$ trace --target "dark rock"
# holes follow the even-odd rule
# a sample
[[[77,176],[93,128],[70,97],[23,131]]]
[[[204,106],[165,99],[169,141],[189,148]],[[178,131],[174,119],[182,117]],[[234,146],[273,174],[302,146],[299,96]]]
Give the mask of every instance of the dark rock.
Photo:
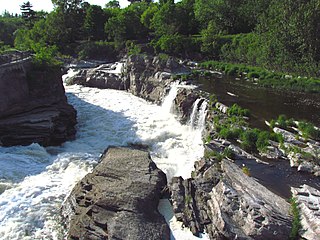
[[[155,163],[151,160],[148,152],[136,149],[111,147],[103,155],[100,162],[92,172],[85,176],[74,188],[63,207],[65,216],[69,223],[68,239],[138,239],[170,239],[169,229],[162,215],[158,212],[157,207],[163,191],[166,186],[166,177],[164,173],[156,167]]]
[[[58,145],[67,140],[73,139],[75,135],[76,113],[75,109],[67,103],[60,70],[57,68],[53,69],[41,70],[34,69],[30,61],[25,63],[11,64],[0,69],[0,145],[6,146],[19,145],[27,145],[35,142],[44,145]]]
[[[190,69],[185,67],[170,57],[165,60],[159,58],[159,57],[136,55],[128,57],[125,61],[122,70],[122,74],[118,74],[108,73],[108,69],[101,67],[81,70],[74,76],[67,80],[67,84],[80,84],[86,86],[107,89],[127,90],[133,94],[155,103],[160,103],[166,88],[174,80],[170,77],[174,74],[190,72]]]
[[[179,89],[177,95],[175,99],[175,104],[178,111],[178,114],[183,122],[186,122],[189,118],[192,112],[194,102],[199,98],[199,94],[191,89],[181,88],[183,89]],[[200,101],[198,105],[198,109],[200,107],[203,101]]]
[[[184,225],[188,226],[196,236],[205,229],[211,239],[287,239],[290,233],[291,227],[290,205],[285,200],[274,194],[251,178],[247,176],[234,164],[224,159],[220,167],[216,164],[210,166],[210,162],[198,164],[200,170],[196,170],[194,179],[183,180],[176,177],[171,185],[173,208],[176,216],[183,221]]]

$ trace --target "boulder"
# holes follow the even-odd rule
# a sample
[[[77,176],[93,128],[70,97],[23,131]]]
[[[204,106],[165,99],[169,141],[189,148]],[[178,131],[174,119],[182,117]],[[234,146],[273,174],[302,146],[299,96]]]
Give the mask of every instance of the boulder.
[[[75,135],[76,113],[75,109],[67,103],[67,100],[62,82],[62,76],[59,68],[36,69],[31,63],[10,64],[1,68],[0,75],[0,145],[4,146],[21,145],[28,145],[35,142],[45,146],[50,145],[58,145],[67,140],[73,139]]]
[[[81,239],[85,240],[96,239],[129,239],[133,240],[150,239],[170,239],[170,232],[163,216],[158,212],[157,208],[159,201],[166,186],[166,176],[156,165],[150,158],[148,152],[136,149],[120,147],[110,147],[105,152],[101,158],[99,163],[92,172],[88,174],[76,185],[63,205],[63,213],[67,220],[68,232],[68,239]]]
[[[307,185],[304,185],[299,188],[292,187],[291,189],[293,196],[297,201],[300,212],[301,219],[302,231],[300,231],[300,235],[305,239],[310,240],[319,239],[320,233],[320,191],[313,188]]]
[[[176,177],[171,185],[173,207],[176,217],[183,221],[184,225],[190,227],[191,231],[196,235],[205,230],[211,239],[287,239],[290,234],[291,226],[290,205],[285,200],[273,193],[250,177],[244,174],[236,165],[229,161],[223,160],[220,167],[216,164],[209,162],[195,165],[202,167],[195,170],[194,179],[190,179],[184,180]]]

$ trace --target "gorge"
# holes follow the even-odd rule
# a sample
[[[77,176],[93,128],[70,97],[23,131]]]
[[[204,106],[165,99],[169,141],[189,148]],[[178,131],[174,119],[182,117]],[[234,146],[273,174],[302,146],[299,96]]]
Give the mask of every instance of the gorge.
[[[148,57],[144,58],[129,58],[125,64],[124,77],[118,83],[107,81],[108,77],[116,78],[117,72],[109,73],[110,66],[90,73],[93,80],[100,78],[109,86],[105,88],[124,89],[136,95],[158,103],[163,99],[162,106],[154,105],[128,93],[109,89],[100,89],[77,85],[65,86],[68,100],[78,112],[77,139],[65,143],[60,147],[42,147],[37,144],[21,147],[0,148],[1,153],[0,157],[5,166],[1,171],[2,187],[5,191],[0,196],[1,227],[0,232],[6,239],[41,239],[44,235],[46,239],[63,239],[66,233],[59,218],[59,209],[75,183],[91,171],[97,163],[100,155],[107,146],[147,146],[152,159],[167,176],[168,182],[174,177],[183,177],[186,182],[182,184],[183,188],[200,185],[207,189],[206,186],[215,190],[218,196],[224,197],[223,189],[229,189],[222,207],[230,200],[228,192],[239,191],[230,197],[239,200],[242,208],[247,209],[245,199],[238,189],[234,176],[214,171],[212,160],[196,162],[196,172],[192,173],[195,162],[203,157],[204,147],[202,142],[206,107],[205,94],[193,91],[194,86],[182,84],[172,84],[171,74],[186,73],[188,69],[170,60],[160,63],[158,58]],[[269,227],[265,220],[269,210],[258,211],[261,207],[254,206],[252,215],[255,224],[261,224],[261,231],[246,231],[240,227],[231,229],[227,223],[237,218],[244,219],[244,216],[238,215],[232,220],[224,218],[219,219],[220,226],[210,232],[210,237],[214,236],[218,239],[225,237],[234,238],[239,235],[245,239],[255,239]],[[290,232],[289,204],[279,197],[282,206],[280,211],[272,209],[271,219],[277,211],[276,218],[282,219],[283,232],[279,239]],[[188,191],[173,199],[174,205],[182,198],[181,204],[185,207],[184,213],[191,211],[198,211],[194,207],[196,196],[191,187]],[[199,230],[203,232],[203,226],[197,229],[193,226],[210,225],[211,219],[196,221],[186,213],[181,219],[187,227],[189,223],[193,233],[200,235]],[[88,74],[89,70],[80,70],[76,75],[69,77],[69,81],[73,78],[79,81],[89,82]],[[193,239],[191,233],[185,233],[176,227],[172,234],[175,239]],[[234,163],[222,163],[222,168],[238,174],[243,180],[242,172],[234,170]],[[263,206],[271,202],[253,199]],[[171,112],[173,108],[185,126]],[[269,198],[277,199],[268,190],[263,188],[264,192],[271,194]],[[209,184],[204,181],[198,176],[203,175]],[[26,169],[24,164],[28,164],[30,168]],[[259,190],[259,183],[254,187]],[[166,86],[169,90],[164,93]],[[247,227],[254,226],[247,223]],[[12,159],[16,160],[13,166]],[[231,209],[239,205],[235,204]]]

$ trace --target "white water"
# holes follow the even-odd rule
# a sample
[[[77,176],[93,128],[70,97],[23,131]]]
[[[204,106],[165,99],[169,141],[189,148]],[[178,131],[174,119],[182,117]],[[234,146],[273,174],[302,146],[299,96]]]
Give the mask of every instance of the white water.
[[[6,240],[17,239],[63,239],[63,231],[60,224],[59,209],[63,201],[74,185],[79,180],[86,174],[92,170],[100,155],[107,146],[114,145],[120,146],[129,143],[140,143],[149,144],[152,158],[167,175],[169,179],[174,176],[190,177],[194,161],[203,156],[203,147],[201,137],[201,130],[195,129],[180,124],[173,115],[168,112],[168,108],[153,105],[128,93],[112,90],[102,90],[76,86],[66,87],[69,102],[78,110],[78,129],[76,141],[66,142],[62,147],[50,147],[44,148],[36,144],[6,148],[0,147],[0,188],[7,188],[0,196],[0,239]],[[178,233],[174,237],[178,239],[187,239]]]

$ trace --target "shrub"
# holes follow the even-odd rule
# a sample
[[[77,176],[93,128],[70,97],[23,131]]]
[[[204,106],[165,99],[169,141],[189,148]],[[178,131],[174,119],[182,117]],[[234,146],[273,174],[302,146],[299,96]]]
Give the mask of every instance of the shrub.
[[[239,106],[240,105],[234,104],[232,106],[228,108],[227,113],[230,116],[244,116],[249,117],[250,115],[250,111],[248,109],[244,109]]]
[[[116,58],[118,53],[114,43],[110,42],[99,41],[97,42],[87,42],[83,44],[82,44],[77,48],[78,56],[79,59],[85,59],[83,60],[92,59],[96,59],[114,61]]]
[[[302,121],[298,123],[298,129],[302,132],[302,136],[305,138],[307,138],[320,139],[320,130],[316,129],[312,123]]]

